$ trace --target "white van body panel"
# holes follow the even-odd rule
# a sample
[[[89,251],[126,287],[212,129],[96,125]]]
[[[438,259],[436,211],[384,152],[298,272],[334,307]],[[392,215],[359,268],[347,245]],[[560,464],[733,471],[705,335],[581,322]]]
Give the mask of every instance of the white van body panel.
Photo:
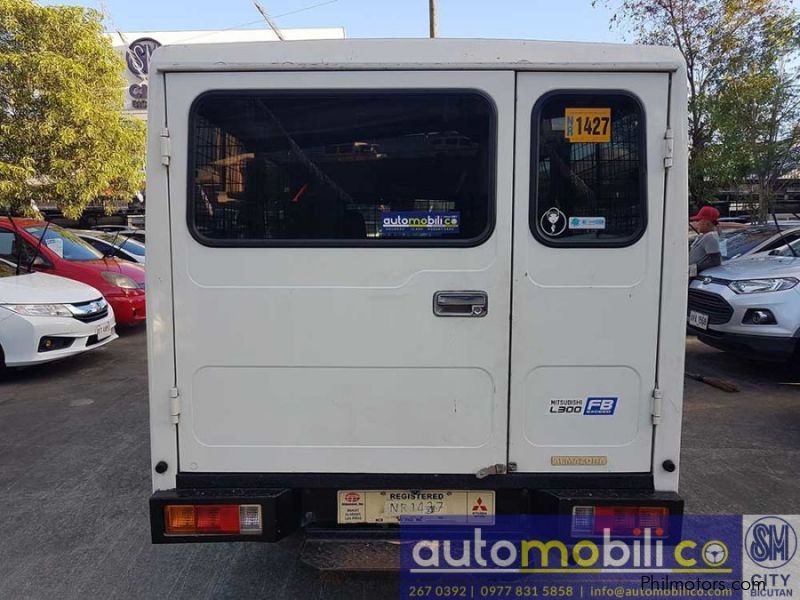
[[[621,45],[481,40],[346,40],[160,47],[153,56],[150,77],[147,197],[148,263],[148,341],[152,463],[166,462],[167,471],[153,474],[153,490],[175,489],[177,472],[470,473],[499,462],[533,473],[652,472],[656,491],[677,491],[679,469],[668,471],[661,466],[667,459],[679,466],[685,320],[687,179],[685,66],[675,49]],[[188,113],[198,95],[212,89],[479,89],[496,105],[496,215],[492,236],[472,248],[215,248],[197,243],[187,229]],[[531,109],[540,95],[552,89],[628,90],[642,101],[647,121],[647,232],[632,246],[621,248],[550,248],[536,241],[528,228]],[[616,395],[620,402],[612,425],[598,427],[536,417],[550,397]],[[431,297],[439,290],[484,290],[489,296],[489,314],[481,319],[433,319]],[[555,464],[553,456],[605,456],[604,464]],[[664,169],[667,128],[674,137],[673,167]],[[661,406],[650,404],[654,387],[663,398]],[[421,334],[412,327],[418,318],[427,326]]]
[[[581,466],[584,471],[641,472],[650,471],[652,430],[651,412],[656,370],[664,189],[664,134],[667,129],[668,73],[522,73],[518,74],[515,192],[515,232],[512,328],[510,459],[522,472],[574,471],[576,466],[552,464],[554,457],[593,457],[596,463]],[[618,248],[581,248],[547,247],[531,235],[528,218],[533,124],[531,120],[533,108],[543,95],[560,90],[614,90],[635,96],[644,108],[647,182],[647,228],[634,244]],[[558,414],[550,411],[551,399],[586,400],[591,397],[617,398],[613,415]]]
[[[186,224],[186,153],[174,153],[170,182],[174,290],[178,306],[175,316],[177,380],[183,402],[179,434],[181,469],[205,472],[470,472],[506,460],[507,388],[513,114],[513,72],[456,72],[298,73],[169,73],[166,78],[169,112],[183,116],[168,123],[173,144],[186,146],[189,107],[199,95],[209,90],[468,89],[485,93],[497,107],[496,196],[499,200],[493,235],[475,248],[223,248],[203,246],[192,238]],[[444,290],[482,290],[488,294],[490,309],[485,319],[433,318],[433,293]]]

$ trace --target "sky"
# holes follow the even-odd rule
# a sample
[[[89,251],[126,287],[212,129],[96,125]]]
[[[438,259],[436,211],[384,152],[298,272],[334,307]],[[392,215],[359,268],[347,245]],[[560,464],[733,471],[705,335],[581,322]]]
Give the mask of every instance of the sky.
[[[456,37],[512,38],[609,42],[631,41],[625,31],[609,30],[610,11],[602,6],[602,0],[593,9],[591,0],[438,0],[439,37]],[[347,37],[428,37],[428,0],[259,0],[279,26],[285,28],[341,26],[345,28]],[[111,17],[107,21],[108,30],[133,31],[160,31],[241,28],[257,28],[265,25],[251,0],[44,0],[41,4],[77,4],[102,9]]]

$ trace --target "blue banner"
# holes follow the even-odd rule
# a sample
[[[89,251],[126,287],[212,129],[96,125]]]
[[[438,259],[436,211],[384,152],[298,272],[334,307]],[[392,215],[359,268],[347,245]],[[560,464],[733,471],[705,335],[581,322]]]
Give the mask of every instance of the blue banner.
[[[765,583],[756,572],[744,572],[743,516],[692,515],[669,518],[657,509],[608,507],[577,507],[571,516],[497,516],[494,525],[475,520],[459,525],[427,525],[417,520],[401,523],[401,598],[619,598],[656,597],[679,598],[715,597],[736,598],[765,597]],[[776,531],[770,540],[784,544],[789,534]]]

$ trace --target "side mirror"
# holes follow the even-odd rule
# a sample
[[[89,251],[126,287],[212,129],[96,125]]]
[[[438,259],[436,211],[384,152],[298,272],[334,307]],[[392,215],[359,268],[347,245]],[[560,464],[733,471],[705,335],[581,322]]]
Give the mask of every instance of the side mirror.
[[[48,268],[52,268],[52,264],[41,256],[37,256],[34,260],[32,264],[33,267]]]
[[[780,256],[781,254],[781,250],[779,249],[775,249],[769,252],[770,257],[771,256]]]

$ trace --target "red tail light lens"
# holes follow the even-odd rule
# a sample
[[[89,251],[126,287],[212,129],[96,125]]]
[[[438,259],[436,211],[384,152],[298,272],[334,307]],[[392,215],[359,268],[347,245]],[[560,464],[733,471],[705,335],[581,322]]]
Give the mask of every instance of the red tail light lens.
[[[646,529],[650,529],[650,535],[657,537],[667,536],[669,512],[666,507],[608,506],[574,506],[572,517],[572,536],[580,536],[601,537],[607,529],[612,536],[635,537],[643,535]]]
[[[196,508],[196,528],[198,533],[239,534],[239,509],[238,505],[198,505]]]
[[[619,507],[601,506],[595,508],[595,515],[593,531],[594,535],[602,535],[605,530],[609,529],[612,534],[621,535],[633,535],[633,532],[637,525],[638,508],[632,507]]]

